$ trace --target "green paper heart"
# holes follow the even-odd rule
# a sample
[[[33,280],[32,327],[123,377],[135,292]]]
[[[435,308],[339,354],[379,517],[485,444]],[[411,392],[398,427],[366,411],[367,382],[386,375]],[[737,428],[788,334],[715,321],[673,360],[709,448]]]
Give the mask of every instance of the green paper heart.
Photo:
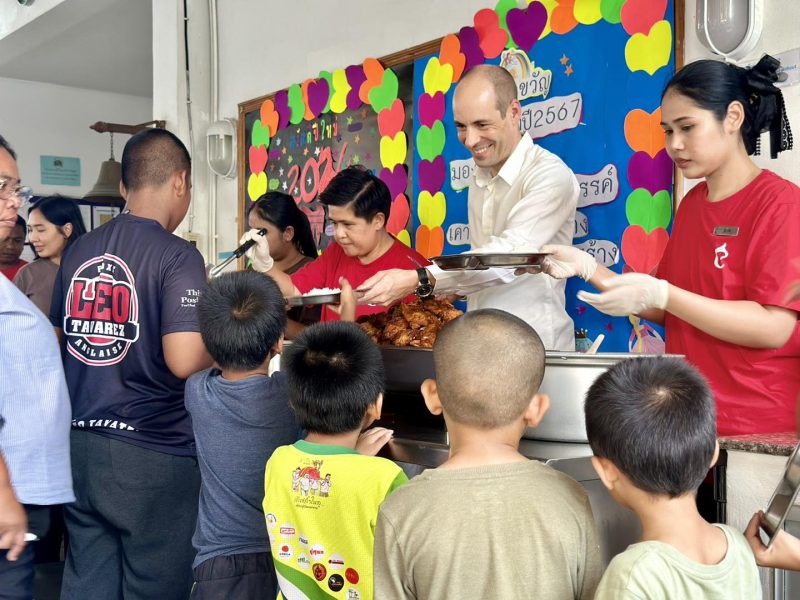
[[[274,178],[268,180],[268,186],[269,190],[273,191],[277,189],[279,185],[279,183],[278,179]]]
[[[636,188],[628,197],[626,201],[626,215],[630,225],[640,225],[648,234],[656,228],[662,228],[666,229],[670,222],[672,211],[672,204],[669,192],[663,189],[652,196],[645,188]]]
[[[257,147],[262,145],[268,148],[270,140],[269,125],[262,125],[260,119],[254,122],[251,132],[251,142],[253,146]]]
[[[445,142],[445,130],[442,121],[436,121],[432,127],[420,126],[417,132],[416,141],[417,152],[422,159],[432,162],[436,156],[442,154]]]
[[[373,110],[377,113],[391,106],[391,105],[398,96],[398,81],[397,77],[391,69],[385,69],[383,76],[383,80],[380,86],[375,86],[369,91],[368,98]]]
[[[499,0],[494,9],[498,16],[499,20],[499,26],[508,33],[506,48],[519,48],[513,40],[506,22],[506,14],[512,9],[519,8],[516,0]]]
[[[319,78],[327,81],[329,89],[328,99],[324,108],[321,114],[329,113],[330,107],[331,98],[334,92],[333,79],[332,73],[327,71],[321,71],[319,74]]]
[[[305,105],[302,98],[302,90],[300,84],[294,84],[288,88],[288,104],[291,111],[290,119],[289,119],[292,124],[297,124],[303,121],[305,113]]]
[[[600,9],[602,18],[609,23],[614,24],[619,24],[621,21],[621,9],[626,0],[601,0]]]

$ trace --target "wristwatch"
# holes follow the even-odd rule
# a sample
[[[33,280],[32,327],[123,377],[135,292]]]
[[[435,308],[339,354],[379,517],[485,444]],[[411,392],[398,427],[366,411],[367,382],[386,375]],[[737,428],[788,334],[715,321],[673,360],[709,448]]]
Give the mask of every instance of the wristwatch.
[[[416,269],[419,280],[419,283],[415,291],[417,296],[422,299],[430,297],[433,293],[433,286],[430,282],[426,269],[421,267]]]

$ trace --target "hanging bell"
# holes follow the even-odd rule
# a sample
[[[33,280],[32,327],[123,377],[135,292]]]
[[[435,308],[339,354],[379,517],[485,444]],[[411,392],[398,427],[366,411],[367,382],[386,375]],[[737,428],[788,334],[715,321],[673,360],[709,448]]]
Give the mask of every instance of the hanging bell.
[[[91,198],[97,200],[110,200],[117,201],[122,200],[119,189],[121,177],[121,164],[113,159],[109,159],[101,164],[100,172],[97,180],[93,187],[89,192],[85,194],[85,198]]]

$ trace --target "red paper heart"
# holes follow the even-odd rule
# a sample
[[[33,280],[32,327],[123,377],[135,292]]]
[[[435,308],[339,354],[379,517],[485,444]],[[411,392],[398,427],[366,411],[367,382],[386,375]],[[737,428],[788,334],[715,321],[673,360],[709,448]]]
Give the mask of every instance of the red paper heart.
[[[664,228],[655,228],[648,234],[640,225],[630,225],[623,233],[621,243],[621,251],[626,264],[635,272],[647,274],[651,273],[657,268],[667,244],[669,236]]]
[[[251,173],[257,174],[263,172],[266,166],[268,158],[268,153],[266,147],[262,145],[258,146],[259,147],[250,146],[249,151],[249,165]]]
[[[391,205],[390,213],[386,228],[389,233],[396,235],[401,231],[405,229],[410,216],[410,210],[407,197],[403,194],[399,194],[394,199]]]
[[[393,137],[404,128],[405,114],[403,102],[399,99],[395,99],[389,108],[383,110],[377,115],[378,127],[381,136]]]
[[[648,35],[652,26],[657,22],[663,19],[667,8],[667,0],[627,0],[622,7],[620,14],[621,24],[628,35],[633,35],[637,33]]]
[[[437,227],[431,230],[425,225],[420,225],[416,232],[416,242],[415,247],[421,254],[427,258],[435,256],[441,255],[444,244],[444,232],[441,227]]]
[[[491,9],[482,9],[475,14],[474,19],[474,27],[478,34],[479,38],[479,44],[486,58],[490,59],[499,56],[505,47],[508,39],[508,35],[506,31],[499,26],[499,17],[495,11]]]

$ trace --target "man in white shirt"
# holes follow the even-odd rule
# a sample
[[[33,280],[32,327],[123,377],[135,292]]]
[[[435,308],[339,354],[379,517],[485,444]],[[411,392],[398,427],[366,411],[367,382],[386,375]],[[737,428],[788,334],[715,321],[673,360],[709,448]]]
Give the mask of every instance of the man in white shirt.
[[[511,75],[500,66],[480,65],[466,73],[456,88],[453,101],[454,117],[459,139],[470,152],[477,166],[468,190],[468,216],[472,252],[534,252],[549,244],[571,244],[579,187],[574,174],[557,156],[535,145],[529,136],[520,132],[521,106],[516,97],[516,85]],[[514,269],[491,269],[484,271],[443,271],[434,265],[415,271],[396,269],[380,272],[361,285],[359,302],[388,305],[417,290],[420,296],[427,294],[468,296],[468,310],[483,308],[501,309],[516,315],[532,325],[550,350],[574,350],[574,324],[565,311],[564,284],[541,274],[514,275]]]

